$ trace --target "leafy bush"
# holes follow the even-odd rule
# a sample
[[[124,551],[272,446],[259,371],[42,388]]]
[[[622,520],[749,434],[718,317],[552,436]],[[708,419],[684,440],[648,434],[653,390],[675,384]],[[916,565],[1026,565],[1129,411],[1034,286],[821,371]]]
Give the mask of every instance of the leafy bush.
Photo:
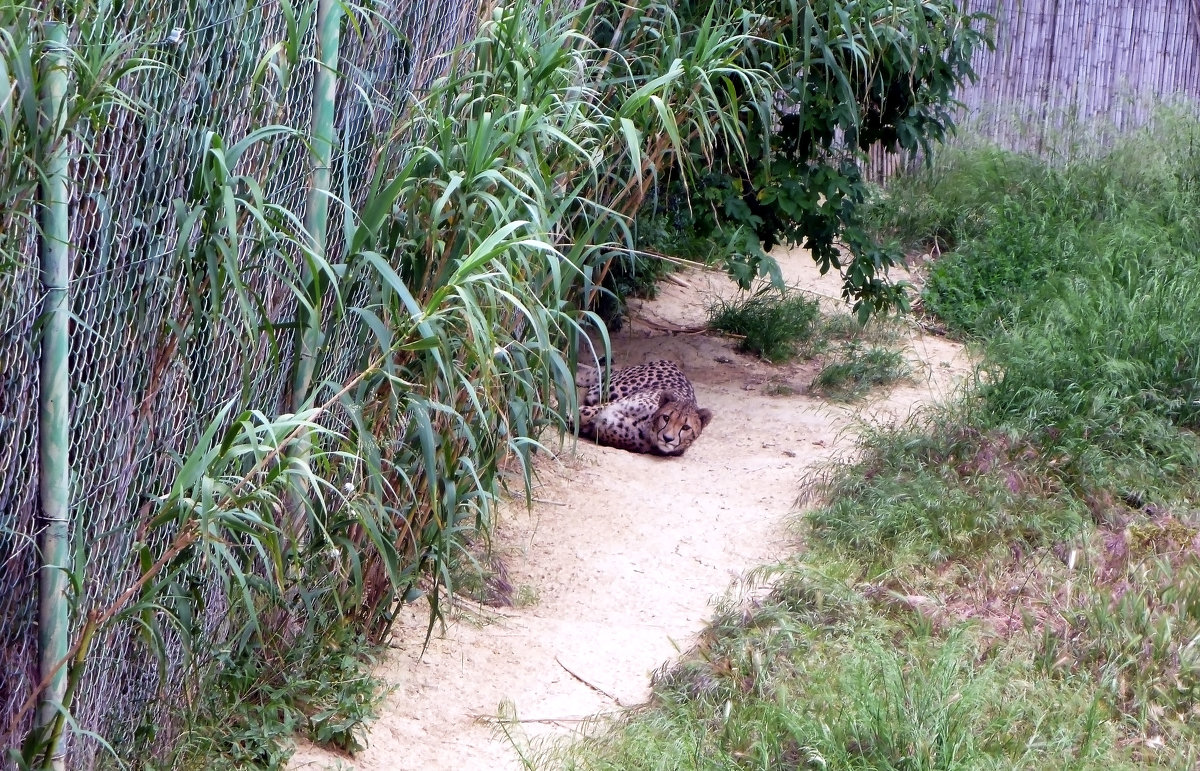
[[[276,762],[278,734],[306,720],[319,738],[348,746],[369,709],[329,710],[327,695],[279,686],[268,664],[275,615],[300,626],[293,677],[321,679],[344,660],[321,642],[358,639],[338,631],[343,623],[369,643],[385,638],[397,604],[425,592],[436,620],[453,585],[452,563],[468,532],[488,529],[506,459],[531,483],[530,457],[544,429],[565,426],[576,397],[570,362],[613,264],[636,250],[631,222],[655,180],[670,175],[689,186],[716,147],[744,156],[745,137],[736,116],[774,90],[768,72],[738,62],[749,37],[735,18],[715,16],[685,32],[669,5],[592,0],[568,14],[527,0],[487,7],[478,29],[420,94],[382,98],[355,66],[319,67],[321,77],[344,78],[336,90],[375,132],[339,147],[332,160],[306,156],[326,144],[287,125],[261,125],[293,104],[313,104],[309,78],[292,77],[308,53],[316,4],[283,5],[288,38],[253,66],[219,72],[266,101],[242,136],[226,137],[182,123],[190,157],[146,161],[156,184],[122,185],[139,196],[129,209],[158,212],[138,245],[153,244],[153,261],[130,255],[166,294],[138,294],[111,328],[114,349],[149,357],[157,369],[149,390],[118,395],[138,405],[177,398],[163,414],[188,425],[153,430],[137,484],[116,494],[112,522],[114,585],[98,584],[81,558],[64,678],[72,684],[48,730],[37,730],[19,760],[30,767],[48,763],[80,700],[104,695],[88,681],[109,640],[145,640],[127,655],[130,714],[168,712],[154,698],[214,689],[248,708],[207,723],[218,755],[249,736],[248,758]],[[174,46],[144,46],[144,34],[112,34],[118,19],[80,1],[61,14],[82,30],[75,75],[92,90],[72,95],[68,146],[95,167],[95,178],[123,171],[89,132],[113,128],[141,158],[140,135],[165,113],[139,100],[175,90],[137,77],[175,78],[174,68],[152,67],[132,50],[173,57]],[[0,164],[0,222],[24,222],[36,180],[26,172],[44,149],[5,129],[18,154]],[[29,35],[54,8],[34,3],[0,15],[18,44],[0,47],[8,71],[41,72],[47,46]],[[332,18],[380,49],[409,46],[384,17],[357,6],[335,4]],[[305,165],[342,176],[311,200],[338,203],[328,221],[302,195]],[[191,373],[227,368],[235,376],[211,393],[199,376],[168,388],[156,378],[184,362]],[[166,753],[172,726],[147,724],[138,729],[146,747]],[[147,339],[117,337],[121,322],[146,320]],[[118,759],[143,754],[122,737],[112,737]],[[115,719],[92,726],[103,737],[130,727]],[[38,116],[35,111],[0,113],[4,126]],[[334,674],[349,698],[363,695],[359,683]],[[30,80],[11,93],[36,102],[37,83]],[[168,682],[184,659],[191,661],[184,683]],[[0,270],[9,271],[12,248],[0,243]],[[205,69],[200,94],[223,82]],[[618,41],[611,23],[635,15]],[[37,701],[31,698],[13,723],[22,726]],[[604,33],[613,47],[601,47],[583,32]],[[146,365],[141,358],[118,361],[115,370]],[[133,107],[129,134],[119,106]],[[196,101],[185,115],[204,116]],[[141,308],[148,296],[163,307]]]
[[[188,723],[170,762],[171,769],[205,769],[280,768],[293,752],[296,734],[352,754],[364,748],[366,727],[375,717],[386,692],[381,682],[369,672],[375,663],[374,648],[345,624],[293,637],[287,633],[269,639],[265,651],[233,659],[224,656],[219,669],[187,717]]]
[[[878,243],[861,224],[861,210],[868,194],[859,164],[865,149],[876,143],[888,149],[906,152],[926,151],[953,129],[952,94],[958,85],[975,76],[969,62],[975,49],[987,42],[981,29],[988,17],[964,13],[952,2],[863,3],[828,0],[802,7],[789,0],[767,0],[749,5],[721,0],[695,0],[681,4],[681,16],[691,26],[736,11],[754,38],[747,41],[741,57],[778,74],[780,89],[759,111],[770,110],[771,130],[761,131],[761,112],[741,112],[742,134],[748,138],[746,156],[725,147],[713,156],[707,185],[692,189],[687,209],[706,211],[705,230],[725,234],[720,240],[738,244],[727,252],[725,266],[743,286],[771,269],[763,252],[779,243],[804,245],[824,270],[842,271],[845,293],[861,317],[892,307],[906,307],[903,290],[886,279],[887,270],[902,256],[896,248]]]

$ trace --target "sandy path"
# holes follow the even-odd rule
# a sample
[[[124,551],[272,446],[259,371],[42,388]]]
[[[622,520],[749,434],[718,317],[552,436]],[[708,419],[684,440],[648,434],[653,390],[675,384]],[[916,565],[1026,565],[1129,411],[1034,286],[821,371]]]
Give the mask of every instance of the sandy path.
[[[511,583],[537,598],[524,607],[496,609],[462,605],[422,653],[427,608],[419,604],[403,611],[380,675],[395,688],[371,732],[368,749],[351,760],[304,744],[290,763],[290,769],[356,768],[361,771],[425,769],[521,769],[518,752],[491,723],[503,701],[515,709],[525,739],[570,733],[586,717],[641,703],[649,694],[649,673],[688,647],[710,617],[709,602],[744,571],[787,555],[790,545],[785,523],[800,493],[806,471],[851,443],[844,430],[858,412],[804,395],[818,362],[775,367],[736,352],[731,341],[695,334],[670,334],[661,327],[697,325],[705,320],[705,304],[714,293],[732,296],[734,288],[722,275],[684,271],[654,301],[636,305],[632,326],[614,337],[614,360],[620,367],[664,357],[677,361],[695,385],[699,403],[714,410],[714,420],[683,459],[662,459],[581,443],[543,461],[532,512],[517,501],[501,510],[494,545],[506,562]],[[918,403],[946,395],[968,367],[960,348],[939,338],[915,335],[905,345],[919,372],[913,384],[898,386],[861,409],[884,419],[903,418]],[[818,276],[806,252],[779,258],[789,282],[836,298],[838,281]]]

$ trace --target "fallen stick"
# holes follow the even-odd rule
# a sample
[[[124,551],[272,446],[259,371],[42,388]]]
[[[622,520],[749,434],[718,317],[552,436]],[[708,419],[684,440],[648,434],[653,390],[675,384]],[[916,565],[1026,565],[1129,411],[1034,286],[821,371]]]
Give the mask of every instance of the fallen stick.
[[[701,325],[689,327],[682,327],[666,322],[655,321],[644,317],[638,317],[633,320],[634,323],[641,324],[662,331],[684,334],[701,334],[708,331],[707,325]]]
[[[556,656],[555,661],[569,674],[581,683],[614,702],[617,706],[624,707],[620,700],[615,696],[586,680],[562,663],[560,659]]]
[[[544,724],[575,723],[583,723],[595,720],[600,717],[616,716],[619,712],[603,712],[595,715],[584,717],[529,718],[506,718],[493,715],[475,714],[468,715],[473,720],[481,723],[490,724],[515,723]]]

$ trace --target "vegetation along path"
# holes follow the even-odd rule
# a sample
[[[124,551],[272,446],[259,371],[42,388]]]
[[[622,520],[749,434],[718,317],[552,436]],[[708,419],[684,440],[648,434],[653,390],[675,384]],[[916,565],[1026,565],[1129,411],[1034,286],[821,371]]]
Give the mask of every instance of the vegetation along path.
[[[945,397],[969,367],[961,347],[908,328],[896,340],[913,366],[912,378],[851,407],[811,396],[809,386],[821,366],[821,358],[775,366],[737,351],[737,341],[692,331],[704,325],[707,302],[735,291],[723,275],[684,270],[664,282],[657,300],[632,303],[630,325],[613,339],[615,364],[621,367],[661,358],[674,359],[694,383],[700,405],[714,410],[714,420],[683,458],[662,459],[579,443],[574,453],[569,445],[555,458],[542,457],[533,509],[516,499],[502,510],[491,550],[505,566],[503,580],[494,582],[512,605],[498,608],[461,601],[423,649],[428,608],[419,603],[406,609],[378,674],[394,688],[368,738],[369,748],[350,759],[305,744],[292,759],[290,769],[521,769],[521,749],[544,738],[578,731],[587,718],[639,704],[648,698],[651,672],[693,644],[711,612],[708,606],[742,572],[785,555],[790,542],[787,525],[810,471],[852,444],[846,430],[857,419],[898,420],[924,402]],[[837,312],[837,277],[819,277],[808,253],[799,251],[779,256],[788,283],[829,298],[824,311]]]

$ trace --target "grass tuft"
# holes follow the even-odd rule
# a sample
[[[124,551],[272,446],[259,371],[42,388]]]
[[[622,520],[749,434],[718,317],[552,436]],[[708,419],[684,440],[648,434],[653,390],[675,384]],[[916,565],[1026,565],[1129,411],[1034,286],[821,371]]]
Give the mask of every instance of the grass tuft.
[[[780,293],[771,289],[765,289],[739,300],[720,300],[709,311],[709,328],[722,333],[740,337],[739,349],[775,363],[783,362],[796,356],[812,345],[817,331],[820,315],[818,302],[793,292]]]
[[[854,341],[842,347],[813,380],[811,388],[818,393],[838,401],[855,401],[865,396],[872,388],[891,385],[912,375],[912,369],[902,352],[877,346],[864,347]]]

